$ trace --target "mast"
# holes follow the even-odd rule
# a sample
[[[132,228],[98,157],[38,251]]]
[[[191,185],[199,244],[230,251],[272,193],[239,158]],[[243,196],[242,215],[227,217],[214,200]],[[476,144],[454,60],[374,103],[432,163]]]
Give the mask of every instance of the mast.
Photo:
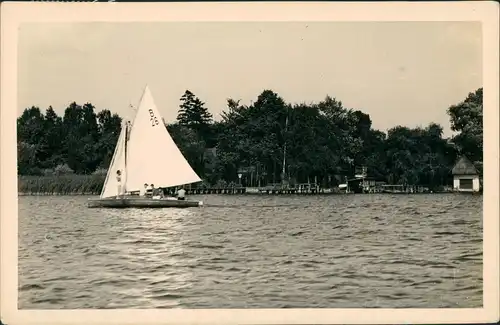
[[[125,123],[125,131],[124,152],[124,167],[125,171],[124,180],[124,186],[126,191],[126,184],[128,176],[128,168],[127,164],[128,156],[128,143],[130,139],[130,133],[132,126],[131,120],[127,120]],[[129,108],[133,111],[135,111],[135,116],[137,113],[136,108],[131,104],[129,104]]]
[[[122,190],[125,195],[126,192],[126,183],[128,174],[127,167],[127,146],[129,135],[128,121],[126,121],[124,126],[125,128],[124,150],[124,161],[123,180],[123,188]]]
[[[283,184],[285,180],[286,170],[286,151],[287,145],[286,138],[286,134],[288,126],[288,121],[289,121],[288,117],[288,113],[286,117],[285,128],[285,135],[283,153],[283,157],[282,178],[282,182]]]
[[[125,126],[125,135],[124,152],[124,156],[125,174],[127,171],[127,145],[129,138],[129,129],[128,127],[129,123],[130,122],[126,121]]]
[[[283,175],[285,175],[286,167],[286,149],[287,145],[285,141],[283,151],[283,166],[282,171]]]

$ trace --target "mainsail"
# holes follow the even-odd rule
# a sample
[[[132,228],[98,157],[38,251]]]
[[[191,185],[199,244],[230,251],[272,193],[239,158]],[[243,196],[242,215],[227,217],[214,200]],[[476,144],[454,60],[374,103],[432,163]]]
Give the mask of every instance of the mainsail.
[[[144,183],[153,184],[157,187],[170,187],[199,182],[200,178],[191,167],[171,137],[155,104],[148,86],[146,86],[138,107],[136,114],[129,132],[128,141],[125,141],[125,135],[123,131],[118,142],[113,161],[108,172],[107,180],[101,197],[115,196],[117,191],[116,176],[116,170],[124,165],[125,174],[123,179],[127,191],[137,191],[144,187]],[[126,149],[126,164],[125,161],[125,147]],[[122,149],[118,150],[121,145]],[[107,187],[111,187],[108,191]]]

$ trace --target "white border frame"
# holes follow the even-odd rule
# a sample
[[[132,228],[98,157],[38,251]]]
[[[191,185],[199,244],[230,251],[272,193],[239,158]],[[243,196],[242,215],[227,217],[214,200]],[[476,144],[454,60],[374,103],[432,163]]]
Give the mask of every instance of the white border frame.
[[[499,318],[499,132],[498,94],[499,86],[499,5],[495,2],[455,2],[319,3],[315,2],[301,3],[95,3],[7,2],[1,3],[1,88],[0,135],[1,164],[0,168],[1,248],[1,311],[2,321],[7,324],[103,324],[151,324],[155,323],[202,324],[217,323],[266,324],[397,323],[441,323],[496,322]],[[484,233],[483,267],[484,291],[483,308],[471,309],[199,309],[147,310],[18,310],[17,239],[17,189],[16,142],[17,94],[17,33],[19,24],[27,22],[91,22],[200,21],[481,21],[483,30],[484,141],[484,193],[483,197]]]

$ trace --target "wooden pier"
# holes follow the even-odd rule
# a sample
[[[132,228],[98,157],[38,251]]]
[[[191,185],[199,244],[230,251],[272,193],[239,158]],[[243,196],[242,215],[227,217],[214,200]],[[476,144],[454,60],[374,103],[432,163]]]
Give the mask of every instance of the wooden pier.
[[[186,193],[186,195],[198,195],[215,194],[238,195],[245,194],[246,192],[246,188],[241,187],[243,188],[206,188],[202,189],[198,188],[194,189],[185,189]],[[174,192],[171,193],[174,194]]]
[[[212,194],[217,195],[273,195],[344,195],[355,194],[352,192],[348,192],[325,188],[292,189],[280,188],[257,188],[236,187],[232,188],[220,188],[190,189],[186,189],[186,195],[208,195]],[[407,191],[368,191],[357,194],[390,194],[388,195],[401,194],[411,195],[420,194],[439,194],[450,193],[450,191],[432,192],[423,191],[419,187],[419,190]],[[175,195],[175,191],[165,191],[173,195]]]
[[[315,195],[338,194],[342,194],[334,192],[330,189],[310,189],[306,190],[294,189],[277,189],[255,188],[237,187],[232,188],[216,188],[194,189],[186,189],[186,195],[205,195],[209,194],[232,195]]]
[[[275,188],[265,187],[261,188],[249,187],[232,187],[228,188],[190,188],[185,189],[187,195],[252,195],[256,196],[277,195],[345,195],[354,194],[354,192],[348,192],[325,188]],[[88,192],[83,192],[52,193],[44,192],[18,192],[18,196],[62,196],[85,195],[89,196],[94,195],[100,195],[96,192]],[[399,194],[413,195],[418,194],[436,194],[453,193],[449,191],[429,192],[419,190],[413,191],[393,191],[387,190],[385,191],[373,191],[358,193],[367,195],[374,194],[386,194],[390,195]],[[174,188],[167,189],[164,189],[164,194],[174,196],[176,193]],[[482,194],[482,192],[474,193],[475,194]]]

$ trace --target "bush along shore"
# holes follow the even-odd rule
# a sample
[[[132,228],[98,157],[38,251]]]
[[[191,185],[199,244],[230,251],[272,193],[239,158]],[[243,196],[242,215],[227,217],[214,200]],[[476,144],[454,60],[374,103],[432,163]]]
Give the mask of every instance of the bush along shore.
[[[105,179],[105,175],[75,175],[36,176],[18,176],[18,194],[21,195],[100,195]]]

